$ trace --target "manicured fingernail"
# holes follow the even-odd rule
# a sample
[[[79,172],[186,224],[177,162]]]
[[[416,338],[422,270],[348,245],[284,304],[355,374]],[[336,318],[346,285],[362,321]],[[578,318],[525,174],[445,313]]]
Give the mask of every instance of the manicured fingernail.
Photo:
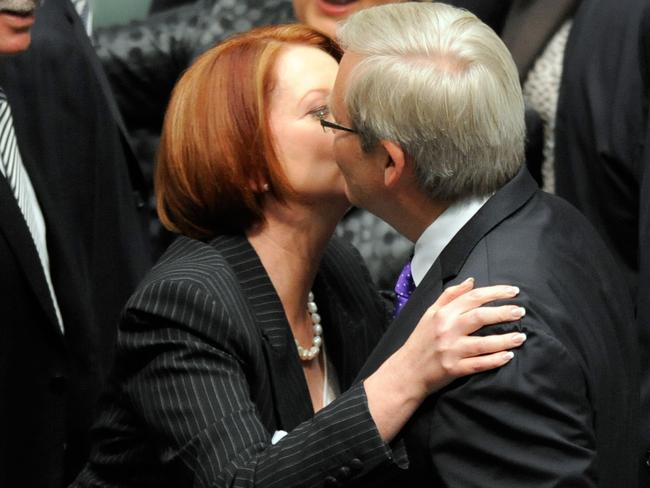
[[[522,342],[525,342],[527,338],[526,334],[522,333],[515,335],[512,340],[513,343],[517,345],[520,345],[524,343]]]
[[[518,295],[520,291],[519,287],[515,286],[512,286],[511,289],[511,293],[514,295]]]
[[[514,353],[511,351],[507,351],[502,354],[502,356],[505,361],[509,361],[510,360],[514,357]]]
[[[513,309],[511,313],[512,317],[516,319],[518,319],[522,317],[526,314],[526,309],[522,307],[518,307],[514,309]]]
[[[475,281],[474,277],[470,277],[466,279],[463,283],[463,284],[467,284],[472,283]]]

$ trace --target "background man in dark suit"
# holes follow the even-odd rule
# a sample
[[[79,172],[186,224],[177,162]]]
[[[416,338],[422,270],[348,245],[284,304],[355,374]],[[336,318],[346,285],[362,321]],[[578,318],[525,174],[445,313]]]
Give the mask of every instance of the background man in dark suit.
[[[74,477],[87,456],[89,430],[94,405],[111,363],[118,313],[147,267],[150,259],[138,203],[143,200],[140,174],[126,141],[114,101],[79,16],[69,0],[47,0],[39,10],[29,51],[0,61],[0,84],[11,108],[17,150],[34,191],[34,200],[42,212],[40,239],[33,237],[32,227],[23,216],[27,211],[17,202],[11,182],[0,174],[0,307],[2,311],[0,337],[0,486],[62,487]],[[22,0],[0,2],[10,10],[38,2]],[[18,23],[28,18],[2,11],[1,17]],[[43,249],[47,250],[48,261],[43,260]]]
[[[640,487],[650,486],[650,414],[650,348],[650,148],[650,131],[646,126],[646,135],[644,151],[641,163],[642,184],[640,189],[639,262],[639,283],[637,309],[641,354],[641,434]],[[646,2],[640,20],[640,55],[639,64],[642,70],[643,90],[643,104],[647,118],[648,102],[650,98],[650,2]]]
[[[577,207],[589,220],[599,232],[623,269],[632,288],[636,288],[639,268],[637,247],[639,214],[640,159],[645,135],[646,109],[642,101],[642,85],[639,58],[639,37],[640,11],[648,0],[583,0],[575,14],[566,49],[557,110],[555,161],[556,193]]]
[[[360,376],[371,372],[408,337],[425,305],[451,284],[473,275],[479,284],[514,283],[521,287],[520,301],[528,313],[516,324],[496,326],[496,330],[520,330],[528,335],[527,344],[507,367],[458,382],[428,399],[405,432],[415,478],[424,485],[468,487],[637,486],[638,362],[632,304],[625,282],[604,243],[581,215],[561,200],[540,191],[522,164],[524,141],[523,101],[516,68],[505,46],[491,30],[469,14],[441,4],[402,4],[369,9],[350,18],[339,33],[345,50],[331,102],[335,122],[353,131],[336,130],[335,149],[350,200],[383,218],[416,243],[409,274],[417,288],[368,361]],[[404,283],[399,293],[413,289]]]

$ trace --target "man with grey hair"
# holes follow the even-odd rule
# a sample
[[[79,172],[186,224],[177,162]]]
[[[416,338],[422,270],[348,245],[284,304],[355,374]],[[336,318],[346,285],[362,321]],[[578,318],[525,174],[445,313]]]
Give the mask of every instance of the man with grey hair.
[[[470,13],[438,3],[402,3],[372,8],[355,14],[338,30],[344,53],[331,101],[333,118],[322,123],[335,132],[335,150],[351,203],[375,212],[416,244],[413,259],[405,268],[396,290],[400,307],[408,300],[360,374],[365,378],[407,339],[424,310],[446,287],[473,276],[479,286],[508,282],[521,286],[520,303],[527,313],[517,322],[486,328],[481,334],[516,330],[528,334],[527,343],[506,367],[457,381],[428,399],[404,432],[411,463],[412,486],[495,487],[608,487],[637,485],[638,371],[632,304],[620,272],[599,236],[576,210],[561,200],[540,191],[523,165],[524,107],[516,68],[508,51],[495,33]]]

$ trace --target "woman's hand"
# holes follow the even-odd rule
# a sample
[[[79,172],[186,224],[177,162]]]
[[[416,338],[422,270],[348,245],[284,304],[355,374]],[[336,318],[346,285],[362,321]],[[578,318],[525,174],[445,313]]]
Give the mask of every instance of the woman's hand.
[[[431,307],[425,313],[404,345],[384,362],[376,372],[365,380],[364,385],[368,399],[370,411],[384,440],[391,440],[415,410],[430,393],[439,389],[458,377],[491,369],[504,365],[512,359],[513,353],[508,350],[522,345],[526,338],[525,334],[511,333],[481,337],[469,335],[486,325],[518,320],[526,314],[523,308],[513,305],[481,307],[486,303],[515,297],[519,292],[518,288],[510,286],[493,286],[473,289],[475,281],[471,278],[458,285],[447,288]]]

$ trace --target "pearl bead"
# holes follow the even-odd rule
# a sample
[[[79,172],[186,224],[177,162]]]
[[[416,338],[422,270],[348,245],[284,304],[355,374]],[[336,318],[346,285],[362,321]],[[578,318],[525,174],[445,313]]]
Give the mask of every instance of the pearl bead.
[[[310,361],[317,357],[320,352],[320,349],[323,344],[322,335],[323,330],[320,324],[321,318],[317,312],[318,308],[315,302],[313,293],[310,291],[308,295],[307,310],[310,315],[313,325],[312,329],[314,335],[312,339],[312,346],[309,348],[303,348],[298,341],[294,339],[300,359],[304,361]]]

